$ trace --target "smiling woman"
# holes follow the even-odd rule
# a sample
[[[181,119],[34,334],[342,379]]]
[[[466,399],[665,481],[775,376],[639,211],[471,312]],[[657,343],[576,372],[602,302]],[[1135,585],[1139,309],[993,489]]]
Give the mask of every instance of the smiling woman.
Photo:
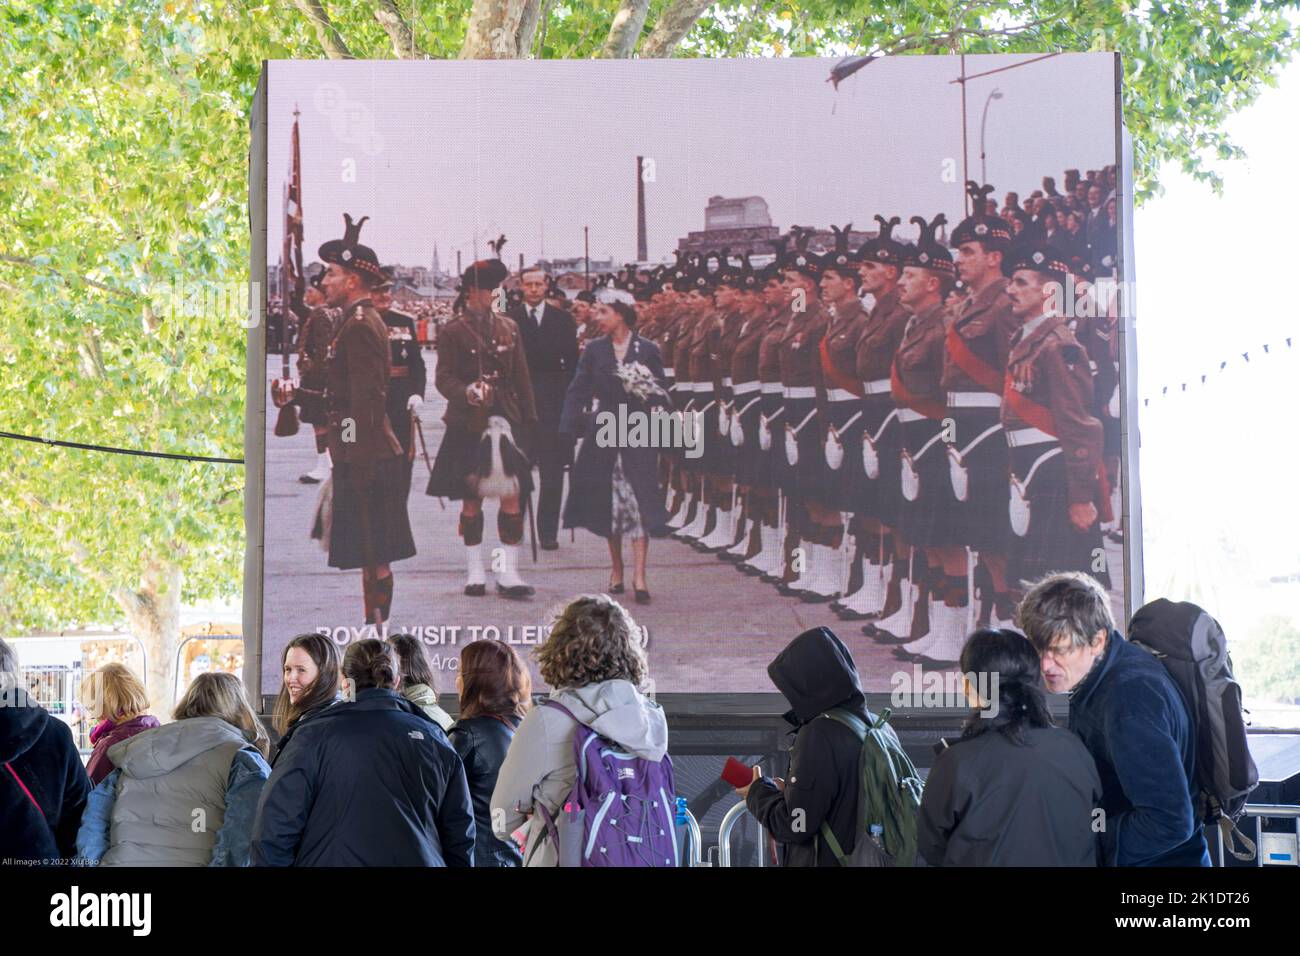
[[[317,633],[305,633],[293,638],[286,647],[282,663],[283,681],[273,712],[273,726],[280,736],[271,759],[272,767],[292,734],[294,726],[304,717],[332,705],[338,697],[340,665],[336,647],[329,638]]]

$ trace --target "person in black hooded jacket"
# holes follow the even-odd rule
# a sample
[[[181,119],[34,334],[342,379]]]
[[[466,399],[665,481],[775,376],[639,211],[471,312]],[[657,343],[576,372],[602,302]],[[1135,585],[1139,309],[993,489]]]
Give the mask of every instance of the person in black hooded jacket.
[[[396,690],[399,668],[392,646],[369,638],[350,645],[342,665],[343,676],[356,688],[355,700],[339,703],[299,719],[262,792],[252,838],[251,863],[260,866],[473,866],[475,827],[464,767],[439,725]]]
[[[867,710],[858,672],[848,649],[831,630],[821,626],[798,635],[766,669],[771,680],[793,708],[784,717],[795,727],[789,779],[761,777],[756,767],[754,783],[741,790],[750,812],[783,848],[783,865],[793,867],[838,867],[837,859],[818,832],[825,820],[846,854],[851,854],[857,838],[862,743],[851,729],[835,720],[817,718],[832,707],[847,710],[869,723],[874,719]]]
[[[1054,726],[1046,701],[1038,653],[1022,634],[1008,629],[980,629],[969,638],[961,653],[960,669],[965,676],[967,699],[977,708],[967,720],[960,738],[940,753],[927,779],[918,818],[918,856],[931,866],[1097,866],[1100,842],[1095,827],[1102,786],[1094,761],[1081,739],[1066,728]]]
[[[22,687],[17,656],[8,644],[0,639],[0,860],[42,862],[53,865],[76,858],[76,836],[91,786],[68,725],[54,717],[36,703]]]

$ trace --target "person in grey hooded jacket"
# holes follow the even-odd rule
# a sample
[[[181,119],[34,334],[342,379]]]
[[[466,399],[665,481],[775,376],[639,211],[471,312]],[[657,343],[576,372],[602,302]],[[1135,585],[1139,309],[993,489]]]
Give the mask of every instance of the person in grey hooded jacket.
[[[271,769],[266,761],[270,741],[247,699],[241,681],[233,674],[214,672],[197,676],[174,711],[175,722],[144,731],[109,748],[107,756],[115,768],[90,794],[77,837],[78,855],[102,866],[248,866],[251,833],[257,802]]]
[[[664,710],[638,690],[648,679],[648,667],[640,642],[640,630],[623,606],[604,595],[577,597],[561,611],[537,657],[542,678],[553,688],[549,698],[562,704],[577,720],[639,757],[658,763],[668,751],[668,730]],[[558,862],[556,848],[547,836],[543,815],[536,810],[539,802],[555,816],[578,778],[574,754],[575,721],[556,707],[533,707],[518,726],[500,771],[491,799],[493,830],[498,839],[506,840],[524,824],[524,867],[555,867]]]

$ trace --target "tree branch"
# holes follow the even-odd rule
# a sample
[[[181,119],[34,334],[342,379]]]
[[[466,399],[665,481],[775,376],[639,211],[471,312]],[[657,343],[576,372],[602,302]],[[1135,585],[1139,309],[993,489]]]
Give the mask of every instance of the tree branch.
[[[526,0],[475,0],[466,29],[465,39],[459,54],[459,59],[517,58],[519,54],[518,45],[519,31]]]
[[[671,4],[658,19],[650,35],[641,46],[639,53],[642,58],[660,58],[669,57],[700,16],[711,4],[711,0],[672,0]]]
[[[522,58],[528,57],[532,49],[534,41],[537,35],[539,23],[545,14],[543,0],[526,0],[518,32],[518,55]]]
[[[372,14],[390,38],[396,57],[400,59],[415,59],[427,56],[425,52],[417,48],[411,28],[405,21],[393,0],[377,0],[377,5]]]
[[[320,0],[294,0],[301,12],[313,23],[320,45],[328,57],[335,59],[349,59],[353,58],[340,34],[334,27]]]
[[[26,258],[17,257],[0,253],[0,261],[48,272],[66,280],[67,276],[51,266],[45,265]],[[91,287],[129,301],[135,300],[136,296],[129,292],[96,281],[82,276],[76,277],[83,283]]]
[[[622,0],[614,16],[607,39],[599,55],[604,58],[630,58],[640,37],[649,9],[649,0]]]

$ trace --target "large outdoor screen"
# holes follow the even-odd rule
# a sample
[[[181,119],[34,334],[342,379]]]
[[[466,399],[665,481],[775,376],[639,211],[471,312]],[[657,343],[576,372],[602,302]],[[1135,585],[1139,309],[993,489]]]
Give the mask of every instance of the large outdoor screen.
[[[543,62],[270,62],[262,85],[265,155],[253,155],[257,219],[265,220],[266,320],[249,341],[264,377],[249,382],[250,557],[263,695],[279,690],[282,649],[295,634],[320,630],[341,644],[387,631],[417,634],[450,693],[459,652],[474,639],[510,641],[529,660],[562,601],[614,588],[611,535],[620,533],[622,602],[642,629],[656,692],[691,695],[772,692],[766,665],[800,630],[827,624],[849,645],[869,690],[889,690],[896,672],[953,666],[963,636],[980,623],[1006,624],[1025,583],[1051,570],[1084,570],[1106,583],[1120,618],[1130,577],[1123,486],[1126,477],[1121,239],[1129,201],[1121,162],[1113,54],[899,57],[856,63],[820,59]],[[484,493],[479,508],[463,506],[471,485]],[[519,466],[511,441],[536,469]]]

